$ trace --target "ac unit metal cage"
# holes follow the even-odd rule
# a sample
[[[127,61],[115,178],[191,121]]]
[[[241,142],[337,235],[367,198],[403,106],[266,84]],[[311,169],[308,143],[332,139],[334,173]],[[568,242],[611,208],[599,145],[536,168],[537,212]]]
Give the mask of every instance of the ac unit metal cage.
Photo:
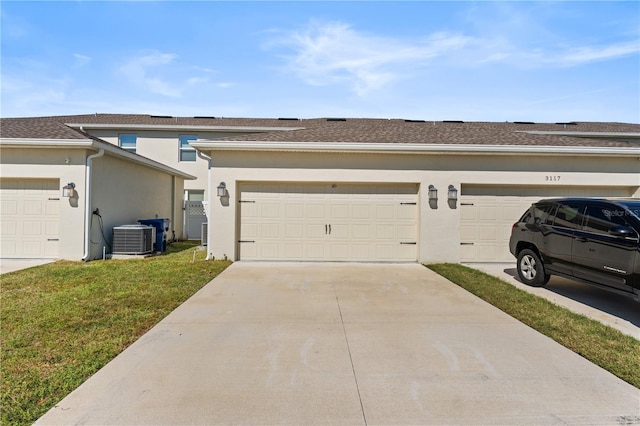
[[[134,255],[145,254],[153,252],[155,242],[156,238],[155,233],[155,227],[143,225],[123,225],[113,228],[113,254],[130,254]]]
[[[204,222],[206,223],[202,223],[201,234],[201,245],[206,246],[207,246],[208,234],[208,223]]]

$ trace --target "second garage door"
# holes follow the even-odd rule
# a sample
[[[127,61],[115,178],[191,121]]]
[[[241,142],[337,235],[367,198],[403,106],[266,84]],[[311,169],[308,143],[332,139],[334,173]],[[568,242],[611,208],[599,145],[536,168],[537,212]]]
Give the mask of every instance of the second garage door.
[[[462,262],[513,262],[515,258],[510,254],[508,244],[512,226],[531,204],[543,198],[558,197],[627,197],[632,195],[635,188],[617,187],[573,187],[565,186],[559,187],[523,186],[496,186],[462,185],[462,194],[460,202],[461,214],[460,232],[461,236],[461,243],[460,257]]]
[[[240,226],[239,251],[241,260],[298,260],[321,261],[417,261],[418,184],[365,184],[327,183],[302,184],[280,183],[247,183],[240,185]]]

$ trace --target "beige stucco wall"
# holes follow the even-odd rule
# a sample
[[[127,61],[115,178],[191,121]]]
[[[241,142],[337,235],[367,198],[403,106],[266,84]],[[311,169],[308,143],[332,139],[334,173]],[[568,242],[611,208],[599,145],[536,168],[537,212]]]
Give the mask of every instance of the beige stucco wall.
[[[397,182],[416,183],[420,185],[419,262],[458,262],[460,254],[460,208],[448,204],[446,197],[448,185],[453,185],[460,191],[462,184],[543,186],[557,185],[581,187],[612,186],[629,188],[629,195],[640,196],[640,163],[637,157],[593,157],[537,155],[432,155],[265,152],[241,152],[221,151],[213,153],[213,165],[209,185],[213,190],[222,180],[226,183],[229,193],[228,203],[217,197],[214,190],[209,191],[211,218],[208,245],[209,253],[217,258],[225,256],[237,260],[238,253],[236,244],[239,227],[237,208],[238,186],[240,182],[255,181],[296,182]],[[436,209],[428,202],[427,192],[429,184],[439,189],[439,201]],[[559,180],[549,180],[549,176],[560,176]]]
[[[137,135],[137,140],[136,153],[178,170],[196,177],[195,180],[185,181],[184,186],[187,190],[206,190],[208,162],[201,158],[197,157],[195,162],[183,161],[179,161],[179,136],[184,135],[191,135],[195,136],[200,140],[212,140],[238,134],[236,133],[200,132],[141,131],[132,130],[126,131],[103,130],[98,129],[89,131],[92,135],[117,146],[118,144],[118,135],[122,133],[132,133]]]
[[[173,230],[177,239],[182,238],[183,226],[182,194],[184,190],[184,180],[163,172],[114,157],[104,156],[93,160],[92,169],[93,169],[91,203],[91,211],[98,209],[102,219],[105,237],[111,244],[113,227],[128,224],[136,224],[139,219],[167,218],[171,220],[169,239]],[[91,245],[90,250],[92,258],[99,258],[102,254],[104,243],[101,233],[97,216],[92,215],[91,238]]]

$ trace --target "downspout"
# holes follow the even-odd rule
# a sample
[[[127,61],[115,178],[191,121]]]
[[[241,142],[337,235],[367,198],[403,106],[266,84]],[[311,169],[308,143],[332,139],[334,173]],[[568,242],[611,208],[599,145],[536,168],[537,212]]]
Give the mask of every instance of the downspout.
[[[84,248],[83,261],[88,261],[90,246],[90,228],[92,213],[91,195],[92,173],[92,160],[96,158],[104,156],[104,149],[100,148],[98,153],[88,156],[86,162],[85,191],[85,211]]]
[[[211,175],[212,162],[212,158],[203,154],[202,154],[200,150],[196,150],[198,157],[208,162],[207,179],[207,187],[206,191],[207,197],[210,197]],[[213,257],[211,252],[208,251],[211,246],[207,240],[207,253],[206,260],[211,260]],[[209,203],[209,214],[211,214],[211,203]],[[208,216],[206,220],[211,220]],[[208,237],[212,233],[208,232]]]

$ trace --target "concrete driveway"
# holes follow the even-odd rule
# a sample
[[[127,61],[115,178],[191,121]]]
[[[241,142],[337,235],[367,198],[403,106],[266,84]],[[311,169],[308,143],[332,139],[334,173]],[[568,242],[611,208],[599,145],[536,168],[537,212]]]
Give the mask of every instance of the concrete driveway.
[[[49,263],[55,262],[55,259],[14,259],[0,258],[0,274],[17,271]]]
[[[41,418],[36,424],[270,424],[410,425],[421,424],[580,424],[640,424],[640,391],[522,324],[418,264],[235,263]]]

